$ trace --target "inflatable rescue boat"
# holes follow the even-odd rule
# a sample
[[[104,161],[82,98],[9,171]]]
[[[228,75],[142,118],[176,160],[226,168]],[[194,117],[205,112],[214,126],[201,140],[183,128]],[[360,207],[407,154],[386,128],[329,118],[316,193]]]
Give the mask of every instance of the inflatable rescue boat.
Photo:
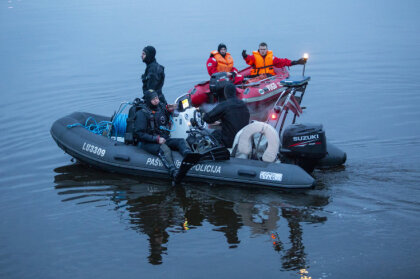
[[[273,106],[282,92],[284,91],[284,86],[281,82],[289,77],[289,71],[285,67],[281,68],[274,68],[276,75],[270,76],[261,75],[253,78],[245,78],[243,83],[236,84],[237,90],[237,97],[246,103],[250,111],[252,119],[261,121],[265,121],[268,112]],[[224,73],[217,73],[212,75],[211,79],[208,81],[201,82],[188,91],[188,93],[191,97],[192,106],[198,107],[206,103],[212,103],[213,96],[217,94],[217,86],[213,86],[213,83],[221,83],[223,89],[224,81],[228,81],[227,75]],[[250,75],[251,67],[244,68],[237,74],[245,77]],[[215,91],[212,87],[216,87]],[[217,102],[217,96],[215,98]]]
[[[83,125],[73,125],[77,123],[82,124],[94,119],[98,123],[105,121],[111,121],[112,118],[89,113],[75,112],[54,122],[51,128],[51,135],[61,149],[81,162],[111,172],[140,176],[159,177],[169,180],[168,172],[158,157],[152,155],[133,145],[128,145],[114,137],[110,137],[92,132]],[[287,188],[311,188],[314,184],[314,179],[300,167],[292,164],[275,163],[231,157],[230,160],[214,161],[209,160],[200,162],[189,170],[184,180],[192,181],[196,180],[232,184],[242,187]],[[174,161],[178,167],[181,163],[181,155],[174,151]],[[177,118],[178,122],[190,112],[180,113]]]
[[[233,148],[227,151],[228,155],[221,159],[212,151],[218,148],[218,144],[210,133],[212,127],[202,121],[201,112],[217,104],[212,102],[203,102],[199,111],[194,100],[195,91],[185,94],[177,98],[170,137],[185,138],[194,152],[206,155],[188,171],[184,179],[190,181],[201,181],[257,188],[281,188],[285,189],[310,188],[314,186],[314,179],[310,174],[314,168],[324,168],[340,166],[346,161],[346,153],[327,142],[324,129],[321,124],[297,124],[296,119],[302,112],[301,102],[310,78],[304,76],[295,78],[289,77],[277,82],[277,77],[260,81],[256,92],[261,96],[254,96],[255,88],[244,88],[242,94],[250,100],[247,104],[254,104],[254,109],[270,99],[270,104],[254,113],[253,122],[243,128],[236,136]],[[129,144],[126,139],[133,137],[126,134],[126,116],[120,106],[118,113],[111,117],[82,112],[76,112],[55,121],[51,128],[51,135],[61,149],[81,162],[111,172],[140,176],[159,177],[169,180],[168,172],[158,157],[147,153],[137,146]],[[181,155],[173,151],[175,165],[181,166]],[[292,116],[291,124],[286,127],[286,117]],[[254,97],[250,98],[251,91]],[[243,90],[238,86],[238,90]]]

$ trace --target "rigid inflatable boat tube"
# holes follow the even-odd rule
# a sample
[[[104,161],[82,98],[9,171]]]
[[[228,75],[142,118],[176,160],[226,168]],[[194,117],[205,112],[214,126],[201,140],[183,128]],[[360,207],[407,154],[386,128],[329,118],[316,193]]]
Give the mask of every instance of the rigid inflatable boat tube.
[[[167,171],[158,157],[148,153],[144,150],[133,145],[127,145],[107,137],[93,133],[82,127],[67,128],[67,124],[84,123],[88,117],[93,117],[98,121],[110,121],[110,117],[81,112],[76,112],[59,119],[54,122],[51,128],[51,135],[61,149],[79,161],[97,168],[114,173],[130,175],[168,179]],[[243,187],[280,189],[282,188],[295,189],[309,188],[314,185],[314,179],[297,165],[278,163],[270,163],[257,160],[246,160],[235,158],[224,161],[202,161],[190,169],[186,177],[190,181],[207,181],[225,185],[232,185]],[[182,163],[182,155],[174,151],[172,154],[177,165]]]
[[[323,158],[317,162],[316,168],[321,168],[319,169],[335,167],[342,165],[346,162],[347,157],[346,152],[343,151],[334,145],[330,143],[327,140],[327,155]]]
[[[255,121],[250,124],[244,127],[238,134],[238,145],[237,149],[238,157],[248,156],[252,150],[252,145],[253,135],[259,133],[265,135],[268,144],[266,149],[262,156],[262,160],[266,162],[273,162],[276,160],[278,151],[279,150],[280,140],[277,131],[270,125],[263,122]]]

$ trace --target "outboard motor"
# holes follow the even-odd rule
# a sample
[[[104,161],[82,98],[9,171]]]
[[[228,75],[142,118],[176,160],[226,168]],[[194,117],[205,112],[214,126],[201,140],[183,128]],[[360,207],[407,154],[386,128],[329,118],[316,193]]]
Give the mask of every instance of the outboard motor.
[[[283,134],[281,152],[284,162],[289,163],[293,163],[298,165],[308,172],[312,172],[318,161],[326,156],[327,152],[327,146],[325,132],[323,129],[322,124],[292,124],[285,129]]]
[[[229,82],[229,78],[226,72],[219,72],[212,74],[212,75],[209,82],[209,88],[211,93],[209,97],[209,103],[214,103],[214,98],[216,97],[220,102],[220,98],[224,98],[224,88]]]

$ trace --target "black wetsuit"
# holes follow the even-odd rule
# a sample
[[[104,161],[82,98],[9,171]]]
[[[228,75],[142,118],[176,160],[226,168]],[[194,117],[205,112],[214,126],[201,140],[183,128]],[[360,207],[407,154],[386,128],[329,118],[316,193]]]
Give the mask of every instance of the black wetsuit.
[[[153,46],[148,46],[143,49],[146,55],[145,59],[143,62],[147,65],[144,73],[141,77],[143,84],[142,90],[144,95],[147,90],[152,89],[157,92],[161,103],[166,104],[166,100],[162,92],[162,88],[164,83],[165,75],[164,71],[164,67],[157,63],[156,58],[155,60],[156,51]]]
[[[248,109],[246,105],[243,101],[236,98],[236,95],[227,96],[227,100],[224,101],[217,105],[214,109],[209,112],[204,114],[203,120],[208,123],[212,123],[220,119],[222,128],[221,130],[215,130],[212,134],[219,140],[228,148],[232,147],[233,143],[236,133],[240,130],[245,126],[249,124],[250,114]]]
[[[191,151],[185,139],[181,138],[170,138],[170,132],[168,131],[170,127],[170,113],[167,111],[166,106],[160,103],[158,106],[152,106],[146,92],[145,100],[146,98],[146,105],[141,109],[137,111],[134,124],[134,133],[135,133],[139,143],[139,147],[154,155],[157,155],[161,159],[163,164],[168,168],[170,176],[173,176],[176,169],[174,164],[171,150],[177,150],[184,156]],[[159,144],[159,137],[165,138],[166,142],[163,144]]]
[[[164,105],[159,104],[156,108],[151,108],[148,106],[137,111],[134,127],[134,131],[140,144],[140,146],[151,154],[158,155],[161,145],[158,140],[160,136],[166,139],[165,145],[166,144],[172,149],[179,150],[182,154],[186,147],[187,148],[185,139],[179,138],[170,138],[169,125],[170,114]]]

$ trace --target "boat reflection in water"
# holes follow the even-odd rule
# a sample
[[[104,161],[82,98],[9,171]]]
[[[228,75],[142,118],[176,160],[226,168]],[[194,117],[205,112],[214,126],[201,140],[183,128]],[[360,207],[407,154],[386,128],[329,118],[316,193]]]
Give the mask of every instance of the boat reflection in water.
[[[326,191],[318,190],[316,194],[305,192],[284,192],[265,190],[242,189],[231,187],[221,187],[207,184],[199,185],[185,185],[178,187],[172,187],[157,180],[144,180],[140,181],[134,177],[125,177],[100,171],[78,164],[72,164],[55,169],[55,187],[63,202],[74,202],[81,204],[106,202],[112,201],[115,205],[114,210],[119,211],[121,216],[128,216],[126,223],[134,230],[149,237],[150,253],[148,257],[149,263],[156,265],[163,262],[162,255],[166,254],[170,234],[181,233],[189,229],[199,229],[205,222],[214,226],[213,230],[223,233],[230,248],[237,248],[241,241],[238,236],[238,231],[243,227],[248,227],[252,235],[267,235],[267,240],[276,235],[273,247],[280,255],[282,268],[288,270],[298,270],[307,267],[305,249],[303,242],[301,223],[324,223],[328,219],[323,216],[318,216],[324,206],[328,204],[328,195],[319,195]],[[288,228],[280,226],[280,222],[287,224]]]

